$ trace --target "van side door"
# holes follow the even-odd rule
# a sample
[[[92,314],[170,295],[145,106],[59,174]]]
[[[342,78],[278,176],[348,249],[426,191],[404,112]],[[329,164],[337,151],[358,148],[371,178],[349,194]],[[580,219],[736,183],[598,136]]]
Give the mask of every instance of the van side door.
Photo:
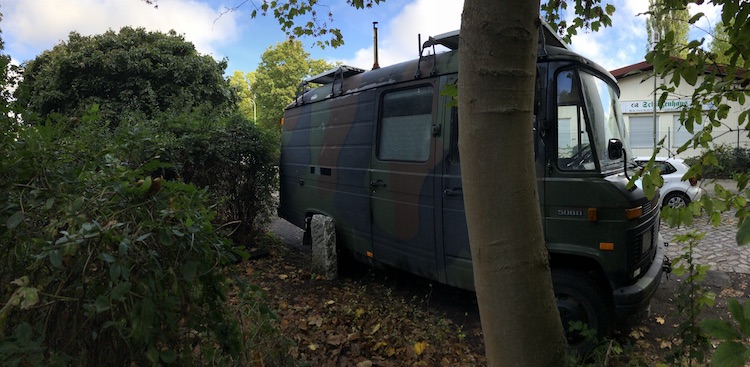
[[[448,96],[441,96],[440,106],[444,110],[441,115],[443,148],[441,160],[442,174],[438,188],[441,199],[439,214],[439,224],[441,228],[443,253],[441,271],[445,277],[444,283],[466,289],[473,289],[473,274],[465,213],[461,175],[461,163],[458,148],[458,107],[449,105],[452,97]],[[457,75],[448,75],[443,78],[442,84],[456,84]]]
[[[373,259],[424,277],[436,279],[435,202],[434,184],[435,164],[435,110],[437,102],[438,90],[434,83],[423,80],[383,91],[380,95],[375,140],[370,170],[371,214]]]

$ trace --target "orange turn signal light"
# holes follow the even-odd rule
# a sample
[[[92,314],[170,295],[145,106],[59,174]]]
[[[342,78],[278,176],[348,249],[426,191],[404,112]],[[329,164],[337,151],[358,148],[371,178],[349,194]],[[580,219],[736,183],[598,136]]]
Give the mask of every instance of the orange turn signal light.
[[[642,206],[638,206],[638,207],[625,210],[626,218],[627,220],[639,218],[643,213]]]
[[[600,250],[609,251],[613,251],[614,249],[614,243],[609,243],[603,242],[599,244],[599,248]]]
[[[588,211],[588,220],[592,222],[596,222],[598,218],[598,213],[597,208],[589,208]]]
[[[374,255],[373,254],[371,251],[367,251],[366,254],[367,257],[372,258],[373,258]]]

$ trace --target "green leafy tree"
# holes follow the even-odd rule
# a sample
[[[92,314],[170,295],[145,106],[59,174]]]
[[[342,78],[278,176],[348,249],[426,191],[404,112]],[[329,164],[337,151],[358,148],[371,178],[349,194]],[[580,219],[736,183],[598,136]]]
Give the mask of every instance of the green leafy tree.
[[[312,60],[310,54],[304,50],[302,42],[295,40],[290,40],[276,45],[267,49],[261,56],[261,61],[255,72],[255,83],[251,86],[251,90],[255,97],[258,109],[258,124],[264,128],[279,134],[280,121],[283,116],[283,110],[295,97],[302,79],[322,72],[333,67],[322,59]]]
[[[192,44],[173,31],[162,33],[124,27],[119,32],[109,31],[101,35],[85,36],[72,32],[68,40],[43,53],[25,64],[22,82],[16,92],[17,99],[26,109],[27,115],[33,113],[45,118],[53,112],[69,116],[80,114],[94,104],[98,104],[103,117],[112,122],[129,114],[140,114],[148,118],[167,111],[178,113],[190,112],[195,109],[211,109],[215,113],[233,106],[233,95],[223,75],[227,61],[216,62],[211,56],[199,54]]]
[[[255,84],[255,71],[246,73],[239,71],[235,71],[229,78],[229,83],[237,95],[238,101],[237,99],[238,108],[243,115],[257,124],[257,107],[254,92],[251,87]]]
[[[704,43],[705,39],[691,41],[686,46],[687,54],[684,59],[670,58],[671,44],[665,40],[658,42],[654,50],[646,55],[646,60],[654,65],[656,73],[671,82],[658,88],[660,106],[664,103],[670,93],[674,93],[680,83],[686,83],[694,87],[691,104],[682,111],[680,119],[686,130],[695,135],[678,149],[678,153],[690,148],[702,148],[703,152],[699,160],[692,166],[687,176],[701,174],[705,166],[718,164],[717,153],[713,144],[713,129],[722,125],[729,116],[731,104],[743,106],[749,94],[750,76],[746,71],[750,66],[750,36],[750,3],[738,0],[715,0],[711,2],[721,7],[721,20],[726,36],[725,50],[721,52],[722,58],[718,59],[718,53],[709,51]],[[716,198],[704,197],[701,202],[691,203],[693,207],[684,209],[700,213],[700,206],[713,218],[718,218],[720,212],[735,208],[741,224],[737,236],[738,243],[743,244],[750,243],[750,221],[744,220],[748,213],[744,205],[747,201],[746,190],[749,176],[746,171],[735,176],[739,190],[737,195],[724,195]],[[737,125],[747,136],[750,111],[744,109],[738,115]],[[685,5],[683,1],[665,0],[664,12],[673,9],[682,9]],[[688,20],[690,24],[694,24],[706,16],[702,13],[698,13]],[[703,106],[710,103],[715,107],[707,112],[703,111]],[[692,0],[687,3],[702,2]]]
[[[711,53],[715,55],[715,62],[722,64],[730,64],[730,53],[728,52],[732,46],[729,42],[729,38],[728,31],[734,27],[726,27],[722,21],[719,21],[714,28],[712,34],[713,39],[709,49]],[[745,58],[741,54],[738,58],[737,64],[744,65]]]
[[[664,0],[649,0],[649,12],[650,16],[646,20],[646,24],[649,37],[649,50],[653,48],[654,44],[654,40],[664,40],[665,44],[670,44],[671,46],[668,50],[670,56],[686,57],[687,53],[686,44],[687,46],[689,25],[688,21],[690,17],[687,6],[666,9]]]

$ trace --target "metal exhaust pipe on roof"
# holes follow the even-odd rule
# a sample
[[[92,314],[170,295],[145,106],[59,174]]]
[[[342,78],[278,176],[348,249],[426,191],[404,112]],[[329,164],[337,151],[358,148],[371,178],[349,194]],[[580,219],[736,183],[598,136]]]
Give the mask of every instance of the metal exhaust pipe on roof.
[[[373,22],[374,44],[374,63],[372,68],[373,70],[381,68],[380,67],[378,61],[378,27],[377,29],[378,22],[376,21],[374,22]]]

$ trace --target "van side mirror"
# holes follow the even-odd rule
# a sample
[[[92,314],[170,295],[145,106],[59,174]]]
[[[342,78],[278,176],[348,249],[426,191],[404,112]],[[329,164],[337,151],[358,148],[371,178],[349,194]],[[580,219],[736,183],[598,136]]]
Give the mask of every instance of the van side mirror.
[[[610,160],[616,160],[622,158],[623,149],[623,145],[621,139],[612,138],[614,139],[609,139],[607,148],[608,156]]]

